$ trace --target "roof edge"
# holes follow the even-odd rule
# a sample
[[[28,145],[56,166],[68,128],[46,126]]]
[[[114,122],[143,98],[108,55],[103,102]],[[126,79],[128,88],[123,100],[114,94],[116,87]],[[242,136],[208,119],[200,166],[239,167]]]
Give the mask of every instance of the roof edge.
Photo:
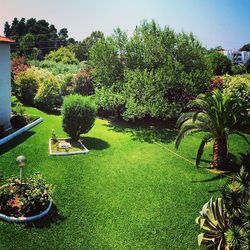
[[[0,36],[0,42],[7,43],[13,43],[16,41],[7,37],[1,36]]]

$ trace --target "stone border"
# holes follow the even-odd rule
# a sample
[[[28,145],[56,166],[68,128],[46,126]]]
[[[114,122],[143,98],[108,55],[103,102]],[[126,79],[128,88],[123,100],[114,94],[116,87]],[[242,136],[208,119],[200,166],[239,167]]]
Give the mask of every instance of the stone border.
[[[32,128],[37,125],[43,121],[43,120],[41,117],[39,118],[33,122],[21,128],[9,135],[1,139],[0,140],[0,146],[4,144],[21,134]]]
[[[51,144],[52,138],[49,138],[49,155],[54,156],[72,155],[79,154],[85,154],[89,153],[89,150],[83,145],[81,141],[79,141],[79,142],[83,148],[83,150],[79,151],[66,152],[54,153],[52,152],[52,148]],[[71,138],[56,138],[59,140],[66,140]]]
[[[4,221],[17,223],[24,222],[30,222],[36,220],[37,220],[48,214],[51,209],[53,203],[51,198],[48,208],[39,214],[33,216],[25,217],[18,217],[8,216],[0,213],[0,219],[4,220]]]

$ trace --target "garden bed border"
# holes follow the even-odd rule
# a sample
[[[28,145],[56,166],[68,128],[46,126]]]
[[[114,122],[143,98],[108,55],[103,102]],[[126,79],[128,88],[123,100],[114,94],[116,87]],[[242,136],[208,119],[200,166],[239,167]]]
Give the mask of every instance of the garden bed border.
[[[43,118],[39,117],[41,118],[39,118],[33,122],[21,128],[7,136],[1,139],[0,140],[0,146],[4,144],[13,139],[19,135],[27,131],[37,125],[43,121]]]
[[[49,138],[49,155],[54,156],[63,156],[80,154],[85,154],[89,153],[89,151],[79,139],[79,142],[83,148],[83,150],[79,151],[66,152],[54,153],[52,151],[52,138]],[[71,138],[56,138],[59,140],[66,140]]]
[[[8,216],[4,214],[0,213],[0,219],[4,220],[4,221],[17,223],[26,222],[30,222],[36,220],[37,220],[48,214],[52,207],[53,202],[52,199],[51,199],[49,204],[47,208],[45,209],[47,210],[45,210],[40,213],[36,215],[25,217],[20,217]]]

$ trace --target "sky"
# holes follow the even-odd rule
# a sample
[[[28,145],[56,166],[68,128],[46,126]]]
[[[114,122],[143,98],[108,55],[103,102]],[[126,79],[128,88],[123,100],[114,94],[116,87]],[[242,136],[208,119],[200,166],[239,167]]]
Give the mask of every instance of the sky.
[[[136,26],[143,20],[155,20],[162,26],[169,26],[177,32],[191,32],[208,48],[216,47],[220,45],[225,49],[237,49],[250,42],[250,0],[0,0],[0,35],[3,35],[4,24],[7,20],[10,24],[14,17],[21,18],[21,17],[28,18],[44,19],[50,23],[55,25],[58,30],[65,27],[69,30],[69,36],[77,40],[81,40],[90,35],[92,31],[99,30],[103,31],[105,35],[110,35],[115,28],[119,27],[123,30],[131,34]]]

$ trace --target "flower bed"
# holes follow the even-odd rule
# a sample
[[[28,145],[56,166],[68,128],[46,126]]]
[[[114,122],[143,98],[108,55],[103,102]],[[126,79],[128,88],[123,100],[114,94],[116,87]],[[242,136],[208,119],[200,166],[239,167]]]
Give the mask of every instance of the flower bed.
[[[25,183],[20,183],[20,180],[15,178],[8,180],[8,183],[4,185],[0,188],[0,218],[5,220],[14,222],[29,221],[41,218],[50,211],[52,204],[51,194],[52,192],[52,186],[47,184],[43,178],[40,174],[36,174],[36,175],[27,180]]]
[[[85,154],[89,152],[89,151],[83,144],[79,139],[77,142],[70,138],[58,138],[54,139],[50,138],[49,141],[49,154],[52,155],[64,155],[81,154]]]

